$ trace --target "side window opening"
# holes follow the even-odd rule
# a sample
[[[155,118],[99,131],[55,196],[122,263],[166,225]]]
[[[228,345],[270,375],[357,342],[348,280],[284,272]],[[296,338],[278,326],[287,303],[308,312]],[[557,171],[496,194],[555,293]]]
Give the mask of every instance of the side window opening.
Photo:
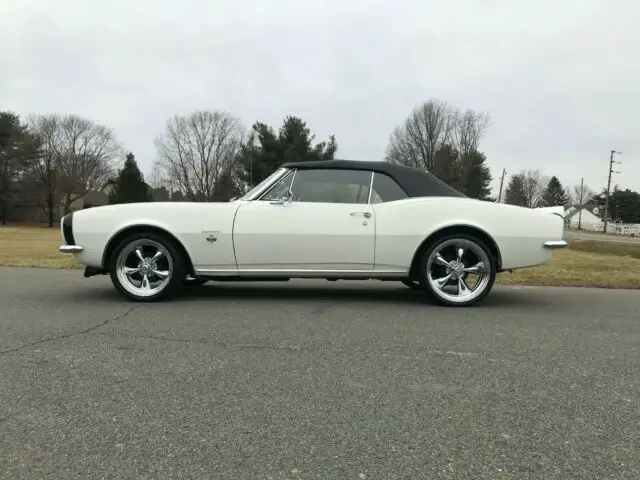
[[[371,204],[388,202],[403,199],[408,197],[404,191],[392,178],[385,174],[376,172],[373,179],[371,199]]]
[[[370,184],[372,172],[363,170],[319,169],[310,169],[306,170],[298,170],[292,186],[293,200],[303,202],[336,203],[365,204],[368,202]]]

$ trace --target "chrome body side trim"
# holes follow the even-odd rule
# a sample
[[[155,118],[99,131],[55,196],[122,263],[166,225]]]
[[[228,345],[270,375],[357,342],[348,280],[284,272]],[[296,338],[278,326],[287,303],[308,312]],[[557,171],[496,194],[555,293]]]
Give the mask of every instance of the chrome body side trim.
[[[255,277],[279,277],[302,278],[323,278],[327,277],[356,278],[369,277],[402,278],[406,278],[409,274],[408,270],[325,270],[303,269],[238,269],[217,270],[197,269],[194,274],[201,276],[211,276],[242,277],[246,276]]]
[[[552,241],[548,241],[544,243],[544,248],[551,249],[556,249],[565,248],[569,245],[568,244],[565,240],[556,240]]]

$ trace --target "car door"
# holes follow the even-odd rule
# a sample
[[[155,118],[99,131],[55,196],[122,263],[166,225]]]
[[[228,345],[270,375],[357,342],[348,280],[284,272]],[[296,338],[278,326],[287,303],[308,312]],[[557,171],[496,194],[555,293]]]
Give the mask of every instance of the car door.
[[[368,202],[371,172],[365,171],[302,169],[290,173],[258,200],[251,201],[239,207],[234,224],[233,234],[236,259],[239,271],[288,271],[299,274],[307,271],[311,274],[342,272],[373,271],[375,239],[375,218],[373,210]],[[283,195],[289,192],[291,197],[283,200]]]

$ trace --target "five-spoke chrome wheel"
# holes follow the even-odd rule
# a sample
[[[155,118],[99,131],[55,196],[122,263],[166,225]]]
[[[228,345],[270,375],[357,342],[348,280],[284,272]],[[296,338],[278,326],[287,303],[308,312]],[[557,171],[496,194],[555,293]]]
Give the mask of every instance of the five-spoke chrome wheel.
[[[465,306],[475,303],[482,299],[491,289],[495,280],[496,270],[495,261],[485,245],[474,237],[463,235],[456,235],[441,239],[427,250],[423,270],[427,290],[440,302],[448,305]]]
[[[177,286],[182,284],[185,278],[184,267],[179,254],[171,241],[160,235],[153,233],[146,234],[136,234],[126,239],[117,246],[110,263],[110,273],[113,283],[119,291],[132,299],[150,301],[158,299],[171,293]]]

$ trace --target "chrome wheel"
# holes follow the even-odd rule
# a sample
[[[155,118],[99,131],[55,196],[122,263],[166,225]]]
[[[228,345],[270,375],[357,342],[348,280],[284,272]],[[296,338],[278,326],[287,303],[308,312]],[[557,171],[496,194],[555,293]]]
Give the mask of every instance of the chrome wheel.
[[[448,304],[461,305],[473,303],[489,292],[495,278],[494,264],[485,247],[472,239],[461,237],[445,239],[429,251],[425,266],[425,272],[429,290],[441,300]]]
[[[118,281],[124,290],[136,297],[152,297],[164,290],[171,281],[174,269],[173,259],[167,248],[160,243],[150,239],[138,239],[130,243],[120,250],[116,259],[116,274]]]

